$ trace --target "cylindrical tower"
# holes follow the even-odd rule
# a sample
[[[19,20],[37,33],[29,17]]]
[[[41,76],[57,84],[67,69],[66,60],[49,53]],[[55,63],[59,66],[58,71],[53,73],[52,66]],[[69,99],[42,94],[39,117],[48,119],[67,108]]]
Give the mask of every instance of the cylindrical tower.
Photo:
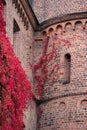
[[[81,1],[83,0],[73,0],[69,1],[63,0],[65,1],[59,0],[60,1],[54,0],[47,0],[47,5],[44,6],[48,9],[46,9],[50,15],[46,16],[42,19],[42,21],[46,20],[48,21],[43,22],[40,28],[43,33],[45,37],[49,37],[48,45],[47,46],[46,55],[50,55],[51,53],[51,59],[47,62],[46,60],[45,64],[47,68],[49,79],[48,77],[46,81],[43,88],[43,99],[41,99],[38,105],[38,111],[39,115],[38,122],[38,129],[41,130],[87,130],[87,123],[86,125],[87,119],[87,13],[85,12],[87,7],[86,6],[87,0]],[[37,59],[39,59],[41,54],[43,58],[43,55],[44,41],[39,40],[39,43],[40,44],[35,44],[35,48],[33,48],[37,50],[35,53],[39,58]],[[40,67],[40,71],[41,75],[43,74],[43,66],[42,68],[42,72]],[[41,23],[41,20],[39,16],[39,12],[38,11],[37,15]],[[36,45],[38,45],[38,49],[37,49]],[[45,10],[44,11],[46,14]]]
[[[52,70],[54,66],[58,65],[60,66],[56,69],[54,71],[50,76],[46,82],[43,89],[44,95],[42,100],[38,107],[38,109],[43,112],[41,113],[39,112],[41,115],[39,119],[39,129],[42,130],[78,130],[82,129],[86,130],[87,126],[86,124],[87,118],[87,34],[86,36],[87,30],[87,19],[81,19],[77,20],[72,20],[67,22],[63,22],[58,24],[53,25],[45,29],[49,38],[47,53],[48,54],[50,53],[54,43],[55,43],[55,48],[54,48],[56,55],[56,57],[51,59],[47,67],[48,71],[48,73],[52,72]]]

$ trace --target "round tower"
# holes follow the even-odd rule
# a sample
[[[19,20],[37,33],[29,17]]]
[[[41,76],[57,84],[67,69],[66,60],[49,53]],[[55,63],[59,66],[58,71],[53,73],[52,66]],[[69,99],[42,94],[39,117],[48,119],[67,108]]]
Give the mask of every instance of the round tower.
[[[44,38],[49,37],[48,44],[46,52],[46,56],[52,53],[51,58],[51,60],[47,61],[46,67],[47,67],[48,74],[49,78],[46,79],[43,89],[43,97],[40,101],[38,108],[39,113],[38,124],[39,130],[87,130],[87,123],[86,125],[87,119],[87,12],[85,12],[87,8],[86,6],[87,1],[77,0],[66,1],[66,0],[62,1],[62,0],[59,1],[55,0],[49,1],[51,0],[47,0],[45,5],[46,9],[43,13],[47,13],[45,11],[47,11],[49,15],[47,17],[46,14],[45,14],[42,20],[43,22],[40,28],[40,30],[43,34]],[[42,39],[41,45],[42,45],[38,50],[42,47],[42,52],[43,52],[44,44],[48,43]],[[40,18],[39,11],[36,16],[41,20]],[[44,53],[40,53],[43,56]]]
[[[39,126],[40,130],[73,130],[78,130],[82,129],[86,130],[87,126],[86,124],[87,118],[87,71],[86,73],[87,65],[87,43],[86,39],[87,35],[86,36],[87,30],[87,19],[81,19],[77,20],[72,20],[67,22],[63,22],[55,25],[53,25],[45,30],[49,36],[48,48],[47,53],[49,54],[52,47],[55,42],[55,45],[56,55],[55,59],[51,59],[49,63],[48,68],[49,73],[51,72],[55,65],[59,65],[60,66],[56,69],[54,71],[47,80],[44,86],[43,93],[43,98],[41,102],[38,107],[40,111],[41,109],[42,111],[41,116],[39,120]],[[53,28],[53,31],[49,33],[50,28]]]

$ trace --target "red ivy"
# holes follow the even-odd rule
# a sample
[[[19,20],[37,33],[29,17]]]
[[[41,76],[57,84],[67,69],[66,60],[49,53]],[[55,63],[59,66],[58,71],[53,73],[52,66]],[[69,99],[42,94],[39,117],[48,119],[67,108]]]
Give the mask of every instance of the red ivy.
[[[0,129],[5,130],[23,130],[24,125],[23,120],[23,112],[26,108],[27,107],[27,103],[28,99],[32,100],[33,94],[31,86],[31,83],[29,82],[27,77],[22,67],[21,68],[21,64],[15,55],[13,51],[13,49],[8,39],[5,35],[6,35],[5,26],[5,22],[3,18],[3,7],[2,0],[0,0]]]
[[[34,72],[35,78],[37,82],[37,86],[36,87],[40,96],[40,98],[43,98],[43,92],[44,86],[47,80],[49,80],[52,74],[56,72],[59,68],[59,63],[56,63],[55,61],[57,57],[57,61],[59,56],[59,55],[57,51],[58,51],[56,47],[60,45],[60,43],[63,43],[64,46],[68,45],[67,46],[66,50],[70,45],[70,42],[67,40],[58,38],[58,36],[54,36],[55,43],[52,43],[51,47],[51,51],[49,52],[48,53],[48,48],[50,43],[49,39],[51,38],[47,37],[46,39],[45,46],[43,51],[44,53],[44,55],[40,57],[39,61],[34,65]],[[54,62],[51,67],[51,69],[49,69],[48,65],[52,62],[50,61],[54,61]],[[52,82],[54,79],[53,77]],[[40,72],[41,70],[41,74]]]

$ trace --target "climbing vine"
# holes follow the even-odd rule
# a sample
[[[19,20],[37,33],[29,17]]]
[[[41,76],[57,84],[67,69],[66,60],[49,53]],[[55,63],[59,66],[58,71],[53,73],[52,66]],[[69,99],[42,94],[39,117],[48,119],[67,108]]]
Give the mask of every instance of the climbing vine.
[[[23,118],[23,112],[26,108],[28,99],[32,100],[32,98],[34,95],[34,93],[32,91],[32,86],[27,77],[24,71],[21,66],[21,64],[15,55],[13,49],[9,40],[6,36],[6,27],[5,29],[6,24],[3,17],[4,12],[3,11],[3,2],[4,1],[0,0],[0,129],[5,130],[23,130],[24,125]],[[34,65],[34,71],[35,75],[34,75],[37,82],[37,86],[39,94],[42,98],[43,94],[43,92],[44,86],[46,82],[57,69],[59,69],[59,63],[52,64],[52,68],[50,70],[49,67],[48,67],[51,62],[51,61],[55,61],[59,54],[58,53],[56,48],[56,44],[60,44],[62,42],[65,44],[63,45],[70,43],[66,40],[62,40],[57,37],[55,37],[55,39],[53,43],[52,44],[51,49],[52,50],[48,51],[49,45],[49,37],[47,37],[46,40],[43,52],[43,56],[41,58],[40,56],[39,62]],[[40,115],[42,115],[42,111],[40,111]],[[54,81],[54,78],[53,79]]]
[[[24,125],[23,120],[23,113],[27,106],[27,103],[28,99],[32,100],[32,98],[34,95],[32,91],[31,84],[28,80],[28,79],[22,67],[21,68],[21,64],[15,55],[12,47],[10,42],[8,38],[6,38],[6,35],[5,22],[3,18],[3,2],[4,1],[0,0],[0,129],[3,130],[23,130]]]
[[[43,91],[45,83],[51,78],[51,82],[53,82],[55,80],[55,76],[54,78],[53,75],[60,67],[59,60],[59,54],[58,50],[60,46],[60,44],[63,44],[66,48],[66,49],[70,46],[70,42],[67,40],[59,38],[58,37],[57,35],[54,35],[53,39],[50,40],[50,37],[47,37],[45,41],[45,45],[43,49],[43,54],[39,59],[39,60],[34,66],[34,76],[37,83],[36,89],[37,87],[38,91],[38,92],[41,98],[43,97]],[[51,65],[51,69],[50,67]]]

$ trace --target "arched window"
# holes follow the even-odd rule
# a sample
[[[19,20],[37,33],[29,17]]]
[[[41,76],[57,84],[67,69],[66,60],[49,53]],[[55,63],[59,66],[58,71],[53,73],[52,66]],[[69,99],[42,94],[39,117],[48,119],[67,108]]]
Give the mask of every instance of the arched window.
[[[64,68],[64,74],[65,72],[64,76],[64,80],[63,84],[67,84],[70,83],[70,76],[71,64],[71,56],[68,52],[64,57],[64,63],[65,61],[64,65],[65,63]]]

